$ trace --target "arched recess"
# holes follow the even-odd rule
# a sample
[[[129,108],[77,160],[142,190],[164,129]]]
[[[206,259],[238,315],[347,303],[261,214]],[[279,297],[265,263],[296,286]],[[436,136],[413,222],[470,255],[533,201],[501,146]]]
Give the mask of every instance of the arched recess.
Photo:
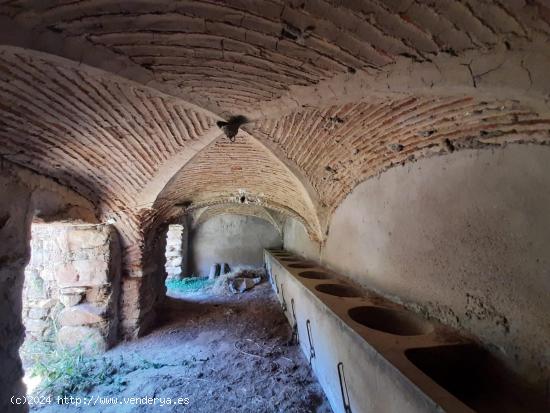
[[[100,221],[114,223],[121,236],[123,249],[125,282],[124,291],[130,292],[140,286],[140,277],[151,267],[143,264],[143,252],[150,232],[147,228],[151,218],[150,204],[141,205],[140,196],[150,181],[157,182],[162,178],[163,166],[179,156],[195,153],[219,132],[212,117],[192,109],[187,103],[94,69],[59,58],[23,49],[3,46],[0,50],[0,142],[3,149],[2,158],[52,178],[83,196],[96,207]],[[134,320],[126,324],[129,330],[139,317],[126,317],[123,310],[123,317]],[[147,304],[139,307],[147,310]]]
[[[263,206],[251,204],[229,203],[225,204],[216,204],[198,209],[192,212],[191,217],[191,226],[198,226],[217,215],[228,214],[249,216],[262,219],[268,222],[274,226],[280,234],[282,234],[284,221],[282,214]]]
[[[141,206],[148,206],[152,207],[161,192],[176,173],[196,155],[203,149],[209,145],[215,140],[223,134],[217,127],[212,127],[202,135],[178,152],[174,154],[160,166],[152,177],[140,191],[137,200],[137,204]]]
[[[160,194],[154,206],[158,214],[157,220],[164,220],[181,212],[182,208],[187,211],[207,206],[223,204],[252,204],[267,207],[286,214],[296,216],[305,223],[312,237],[320,240],[322,236],[316,211],[302,183],[280,160],[257,141],[246,133],[240,133],[233,144],[224,136],[219,138],[209,146],[199,153],[174,176]]]
[[[18,350],[23,341],[24,330],[22,323],[22,292],[25,267],[30,259],[30,244],[31,224],[34,217],[46,222],[63,220],[94,224],[98,223],[98,214],[94,205],[82,196],[52,180],[2,159],[0,164],[0,224],[0,276],[0,330],[4,336],[0,344],[0,362],[4,371],[0,377],[0,411],[12,411],[11,397],[25,396],[25,389],[21,381],[23,373]]]
[[[107,74],[94,71],[83,65],[76,66],[70,62],[30,51],[11,47],[2,47],[0,54],[2,105],[0,109],[2,126],[0,138],[7,153],[2,155],[13,162],[21,164],[52,177],[74,189],[101,207],[104,215],[131,210],[136,211],[145,206],[139,204],[139,194],[164,163],[188,148],[194,153],[202,143],[200,139],[212,129],[214,120],[202,112],[195,112],[184,102],[165,96],[154,90],[138,87]]]
[[[241,268],[259,268],[263,266],[264,260],[264,249],[281,248],[283,243],[283,234],[280,227],[266,216],[265,213],[241,208],[237,205],[235,209],[214,210],[201,215],[194,225],[188,225],[188,242],[186,262],[186,275],[204,276],[208,275],[214,264],[219,263],[227,271],[225,264],[229,266],[229,271],[235,271]]]

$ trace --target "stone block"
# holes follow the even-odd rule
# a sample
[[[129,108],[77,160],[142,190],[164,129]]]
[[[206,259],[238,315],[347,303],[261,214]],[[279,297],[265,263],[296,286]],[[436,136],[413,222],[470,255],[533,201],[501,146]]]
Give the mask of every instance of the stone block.
[[[108,234],[103,231],[98,231],[96,227],[88,229],[73,229],[67,233],[70,250],[74,250],[94,248],[106,246],[108,250]]]
[[[64,287],[60,289],[61,294],[85,294],[88,288],[79,286],[77,287]]]
[[[86,292],[86,288],[78,287],[76,288],[64,288],[60,290],[59,300],[65,307],[69,307],[74,306],[82,302],[83,299]]]
[[[249,289],[250,289],[261,282],[261,277],[255,278],[237,278],[231,279],[228,285],[230,291],[234,293],[242,293]]]
[[[25,330],[31,333],[36,336],[36,335],[40,335],[48,328],[49,324],[49,322],[44,320],[36,319],[27,319],[25,322]]]
[[[28,314],[28,318],[31,319],[39,320],[43,320],[47,318],[50,312],[50,308],[31,307],[29,310]]]
[[[182,257],[180,256],[175,256],[177,257],[173,257],[167,258],[166,262],[166,266],[175,267],[181,266],[182,264]]]
[[[182,267],[180,266],[169,266],[165,268],[165,272],[170,275],[171,274],[175,276],[183,275],[182,274]]]
[[[60,287],[79,286],[93,286],[107,284],[110,280],[109,268],[107,262],[102,258],[98,258],[91,260],[76,260],[71,263],[66,264],[58,269],[57,274],[57,282]]]
[[[84,354],[91,355],[95,355],[103,353],[107,348],[107,343],[105,338],[99,329],[85,326],[64,326],[59,330],[57,339],[60,346],[67,348],[75,348],[79,346]]]
[[[167,275],[180,275],[182,272],[181,267],[170,267],[166,268]]]
[[[52,266],[48,267],[45,267],[40,273],[40,277],[48,281],[52,281],[56,280],[57,269],[59,269]]]
[[[59,298],[60,302],[66,307],[69,307],[74,306],[82,302],[83,296],[79,294],[61,294]]]
[[[165,256],[167,257],[165,258],[177,257],[181,257],[181,248],[177,249],[178,248],[174,248],[172,249],[167,251]]]
[[[78,326],[96,324],[100,323],[104,321],[104,315],[102,309],[89,304],[80,304],[78,305],[64,308],[58,315],[57,319],[61,326]]]
[[[45,309],[50,309],[55,306],[57,302],[55,299],[49,298],[50,299],[46,299],[38,301],[35,306]]]
[[[86,297],[86,302],[93,304],[97,307],[103,307],[107,305],[112,295],[112,290],[111,286],[99,286],[95,287],[87,288]]]

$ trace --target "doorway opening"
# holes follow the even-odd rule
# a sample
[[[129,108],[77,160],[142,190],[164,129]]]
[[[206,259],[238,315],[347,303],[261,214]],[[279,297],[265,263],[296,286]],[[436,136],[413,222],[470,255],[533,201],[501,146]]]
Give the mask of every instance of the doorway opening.
[[[30,259],[25,269],[25,277],[22,296],[22,318],[25,329],[25,339],[19,351],[25,372],[24,380],[28,395],[54,385],[70,377],[77,377],[74,373],[83,357],[102,353],[116,342],[118,325],[118,299],[120,279],[120,256],[116,231],[107,225],[72,223],[46,223],[36,222],[31,225]]]

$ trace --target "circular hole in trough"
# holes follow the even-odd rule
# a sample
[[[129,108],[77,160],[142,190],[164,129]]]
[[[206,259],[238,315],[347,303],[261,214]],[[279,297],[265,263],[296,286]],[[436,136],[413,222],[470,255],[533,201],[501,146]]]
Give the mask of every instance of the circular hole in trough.
[[[311,268],[315,266],[316,264],[312,262],[298,262],[290,264],[289,263],[288,267],[293,268]]]
[[[299,273],[299,276],[303,278],[310,279],[322,280],[323,279],[328,279],[332,278],[327,273],[316,271],[304,271]]]
[[[352,287],[346,285],[336,284],[319,284],[314,288],[318,291],[327,294],[340,297],[360,297],[361,295],[360,291]]]
[[[348,311],[349,316],[355,321],[369,328],[395,335],[406,336],[422,335],[430,333],[433,329],[432,324],[424,320],[409,312],[387,308],[371,306],[361,306],[353,308]]]

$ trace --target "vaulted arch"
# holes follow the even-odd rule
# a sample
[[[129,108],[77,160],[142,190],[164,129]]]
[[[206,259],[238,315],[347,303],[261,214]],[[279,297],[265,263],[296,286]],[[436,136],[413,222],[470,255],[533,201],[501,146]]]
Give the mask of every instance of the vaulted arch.
[[[276,228],[278,232],[282,234],[283,228],[284,215],[268,208],[263,206],[251,204],[229,203],[227,204],[218,204],[205,207],[193,211],[191,225],[194,226],[198,226],[207,221],[219,215],[227,214],[249,216],[259,218],[270,223]]]
[[[231,142],[224,136],[218,139],[196,156],[178,171],[160,194],[154,206],[159,211],[160,217],[174,214],[174,208],[194,209],[205,206],[223,204],[248,204],[264,206],[295,216],[305,223],[312,237],[320,239],[321,233],[316,211],[301,182],[279,159],[248,134],[240,134],[235,142]]]

